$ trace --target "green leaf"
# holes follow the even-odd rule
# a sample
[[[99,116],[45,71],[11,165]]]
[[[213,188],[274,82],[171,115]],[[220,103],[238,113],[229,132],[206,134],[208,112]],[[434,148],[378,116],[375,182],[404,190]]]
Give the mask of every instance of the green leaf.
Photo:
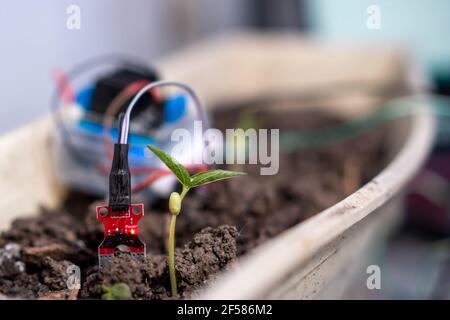
[[[211,183],[220,180],[228,179],[234,177],[246,175],[246,173],[242,172],[237,172],[222,170],[211,170],[213,171],[201,172],[196,174],[191,177],[190,186],[194,187]]]
[[[112,292],[110,292],[103,294],[102,297],[103,300],[115,300],[112,294],[110,293]]]
[[[183,186],[189,187],[190,185],[190,176],[188,172],[184,166],[180,164],[177,160],[171,157],[171,156],[155,147],[150,145],[147,146],[174,174]]]
[[[104,293],[110,293],[112,289],[110,289],[112,288],[106,285],[102,284],[101,287]]]
[[[131,290],[130,289],[128,285],[124,283],[117,283],[113,285],[111,289],[112,289],[110,293],[115,300],[127,300],[131,298],[132,296]]]

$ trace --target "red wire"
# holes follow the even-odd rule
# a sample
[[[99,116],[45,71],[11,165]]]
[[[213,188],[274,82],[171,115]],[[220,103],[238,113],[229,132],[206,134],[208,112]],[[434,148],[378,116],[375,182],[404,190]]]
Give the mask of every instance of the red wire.
[[[148,173],[150,172],[150,174],[140,182],[132,187],[132,193],[138,192],[142,190],[151,184],[158,179],[171,173],[171,171],[164,169],[158,169],[150,167],[136,167],[131,169],[130,168],[131,173],[136,175]],[[207,171],[207,167],[204,165],[186,165],[186,169],[199,172],[203,172]],[[108,175],[109,169],[105,167],[107,166],[101,165],[97,167],[104,175]],[[137,169],[142,170],[140,173]]]
[[[166,169],[159,169],[161,170],[157,170],[154,174],[150,175],[132,188],[132,193],[135,193],[140,191],[144,189],[149,185],[156,181],[158,179],[171,173],[171,171]],[[207,170],[206,166],[202,165],[189,165],[185,167],[188,169],[195,169],[199,172],[203,172]]]
[[[132,174],[140,174],[151,173],[139,183],[132,188],[132,193],[138,192],[142,190],[151,184],[158,179],[172,172],[166,169],[159,169],[148,167],[131,167],[130,170]],[[123,94],[131,96],[141,89],[143,87],[149,83],[148,81],[137,81],[132,83],[122,90],[119,95]],[[113,157],[112,150],[111,140],[107,138],[109,137],[105,135],[103,140],[107,154],[111,162]],[[205,171],[207,170],[206,166],[202,165],[188,165],[187,168],[190,169],[195,169],[198,171]],[[160,102],[163,98],[159,95],[159,91],[155,89],[149,91],[154,97],[156,101]]]
[[[168,170],[160,170],[150,175],[142,181],[136,185],[132,187],[132,188],[131,192],[134,193],[138,192],[144,189],[158,179],[164,176],[169,174],[171,172]]]
[[[63,102],[67,104],[71,103],[75,101],[75,95],[74,90],[65,72],[61,69],[56,69],[53,73],[53,78],[56,83],[56,85],[58,89],[60,97]]]

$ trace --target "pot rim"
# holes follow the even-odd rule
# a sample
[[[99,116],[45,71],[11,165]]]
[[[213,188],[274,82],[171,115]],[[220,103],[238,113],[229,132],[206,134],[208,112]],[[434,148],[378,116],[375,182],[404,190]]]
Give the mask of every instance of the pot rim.
[[[308,261],[317,251],[391,199],[412,178],[424,162],[430,150],[434,138],[435,122],[429,107],[430,113],[411,117],[409,133],[398,153],[385,168],[370,181],[346,198],[306,220],[301,222],[252,250],[249,254],[240,259],[239,267],[223,274],[213,286],[206,288],[201,298],[210,299],[252,299],[265,297],[276,287],[277,283],[296,270],[298,266]]]

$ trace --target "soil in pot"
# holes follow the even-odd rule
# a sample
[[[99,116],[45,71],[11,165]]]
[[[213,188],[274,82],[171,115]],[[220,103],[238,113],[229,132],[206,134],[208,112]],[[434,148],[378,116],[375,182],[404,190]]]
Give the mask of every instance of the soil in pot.
[[[238,169],[249,173],[246,177],[220,182],[191,192],[184,201],[183,210],[178,220],[176,234],[177,245],[176,260],[178,284],[180,297],[187,298],[195,296],[201,287],[213,282],[218,272],[236,266],[239,257],[258,245],[348,196],[377,173],[383,164],[384,153],[382,143],[383,133],[380,129],[350,141],[324,149],[299,151],[280,154],[280,168],[278,174],[273,176],[260,176],[259,166],[245,165]],[[167,209],[167,199],[160,199],[150,205],[146,205],[146,214],[140,224],[140,238],[147,243],[148,256],[142,260],[133,259],[126,255],[116,257],[103,269],[98,269],[97,248],[103,237],[102,224],[96,220],[94,207],[102,201],[86,195],[71,192],[61,209],[53,210],[42,208],[37,215],[16,219],[9,230],[4,231],[0,237],[0,293],[8,297],[51,299],[96,299],[102,296],[101,286],[124,282],[129,285],[134,299],[170,299],[170,287],[166,257]],[[319,128],[339,123],[339,118],[321,113],[292,111],[279,113],[258,110],[256,117],[264,128]],[[216,126],[221,129],[235,127],[240,114],[235,109],[216,114]],[[70,275],[67,270],[70,265],[79,265],[81,272],[81,289],[67,289],[67,281]]]

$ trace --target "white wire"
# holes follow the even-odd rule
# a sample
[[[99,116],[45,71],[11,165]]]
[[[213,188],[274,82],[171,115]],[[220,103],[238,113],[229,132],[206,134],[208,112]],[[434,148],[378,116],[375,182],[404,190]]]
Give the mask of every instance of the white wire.
[[[128,140],[129,129],[131,113],[134,107],[138,101],[146,92],[150,90],[158,87],[169,86],[173,86],[178,87],[182,89],[189,94],[196,108],[197,112],[199,118],[202,122],[204,130],[209,128],[209,122],[204,108],[195,92],[191,87],[184,83],[176,81],[161,80],[153,82],[145,86],[135,95],[133,99],[130,103],[126,111],[122,125],[120,139],[120,144],[126,144]]]

